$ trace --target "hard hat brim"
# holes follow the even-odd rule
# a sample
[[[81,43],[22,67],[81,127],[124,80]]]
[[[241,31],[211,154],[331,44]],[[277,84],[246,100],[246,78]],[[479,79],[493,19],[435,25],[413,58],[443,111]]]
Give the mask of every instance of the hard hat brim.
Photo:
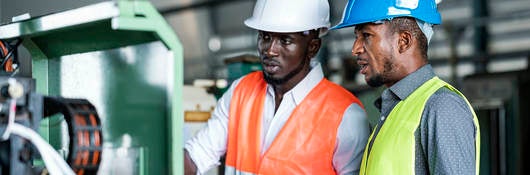
[[[270,32],[287,33],[300,32],[317,29],[324,28],[328,29],[330,25],[329,23],[324,25],[320,24],[321,25],[309,25],[297,27],[287,27],[283,24],[272,24],[264,25],[261,23],[252,18],[251,18],[244,20],[244,24],[249,27],[253,29]]]

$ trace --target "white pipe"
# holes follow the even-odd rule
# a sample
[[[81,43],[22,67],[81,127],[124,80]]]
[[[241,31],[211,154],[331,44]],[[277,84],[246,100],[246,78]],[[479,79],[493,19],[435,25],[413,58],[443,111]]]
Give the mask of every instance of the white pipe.
[[[45,140],[40,137],[40,135],[31,129],[15,122],[12,126],[12,133],[18,135],[27,139],[34,144],[37,149],[41,155],[48,170],[51,175],[76,175],[73,171],[59,154]]]

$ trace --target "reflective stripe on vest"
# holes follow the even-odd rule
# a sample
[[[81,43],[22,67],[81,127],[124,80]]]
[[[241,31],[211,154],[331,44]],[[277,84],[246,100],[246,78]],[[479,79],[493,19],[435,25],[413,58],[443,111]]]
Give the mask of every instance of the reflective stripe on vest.
[[[404,100],[398,103],[392,110],[383,125],[373,143],[367,161],[367,150],[363,155],[361,166],[360,174],[380,175],[397,174],[410,175],[415,174],[415,138],[414,133],[417,129],[421,121],[421,117],[426,103],[430,96],[436,92],[439,88],[446,87],[461,96],[466,102],[473,115],[473,120],[475,127],[475,135],[476,175],[479,171],[480,149],[480,132],[477,118],[471,106],[465,97],[456,89],[447,83],[441,80],[436,76],[415,90],[411,95]],[[369,140],[373,139],[373,132]],[[365,149],[368,150],[369,143]]]
[[[261,124],[266,93],[266,84],[261,71],[246,75],[235,88],[229,110],[228,142],[226,164],[226,174],[335,174],[332,161],[336,143],[337,131],[346,108],[354,102],[362,106],[358,99],[341,87],[323,78],[316,87],[312,89],[304,99],[295,109],[268,149],[261,156]]]

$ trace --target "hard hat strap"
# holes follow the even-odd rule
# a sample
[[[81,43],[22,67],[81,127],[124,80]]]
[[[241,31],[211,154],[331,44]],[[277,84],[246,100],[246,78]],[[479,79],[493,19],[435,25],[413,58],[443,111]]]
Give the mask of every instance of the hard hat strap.
[[[416,18],[415,19],[417,24],[420,29],[425,36],[427,40],[427,44],[429,44],[431,39],[434,32],[433,29],[433,25],[427,22],[420,20]],[[382,24],[386,21],[390,21],[394,18],[390,18],[388,19],[378,20],[371,23],[378,24]]]
[[[423,34],[426,36],[427,40],[427,44],[429,44],[433,34],[433,25],[431,24],[418,19],[416,19],[416,22],[418,25]]]

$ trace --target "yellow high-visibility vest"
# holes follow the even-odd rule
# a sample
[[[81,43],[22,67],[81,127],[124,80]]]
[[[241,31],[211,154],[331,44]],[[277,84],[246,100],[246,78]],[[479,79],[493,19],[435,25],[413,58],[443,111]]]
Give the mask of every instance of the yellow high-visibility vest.
[[[362,158],[360,174],[379,175],[397,174],[398,175],[411,175],[415,174],[415,137],[414,133],[417,129],[421,121],[421,117],[426,103],[430,96],[436,92],[439,88],[446,87],[452,91],[463,97],[473,114],[473,119],[476,131],[475,135],[476,175],[479,171],[480,149],[480,134],[478,121],[472,107],[462,93],[447,83],[437,77],[434,77],[415,90],[411,95],[404,100],[398,103],[392,110],[380,130],[377,136],[373,142],[372,147],[367,158],[369,142],[366,147]],[[375,128],[369,139],[371,141],[375,132]]]

